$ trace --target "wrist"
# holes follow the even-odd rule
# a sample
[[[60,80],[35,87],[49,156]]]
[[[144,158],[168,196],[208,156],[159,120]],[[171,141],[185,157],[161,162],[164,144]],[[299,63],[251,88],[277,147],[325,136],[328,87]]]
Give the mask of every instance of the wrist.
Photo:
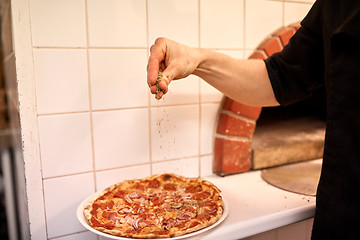
[[[207,72],[207,68],[208,70],[210,66],[211,67],[209,63],[211,53],[213,53],[210,50],[198,48],[196,53],[197,59],[197,65],[193,73],[195,75],[200,77],[205,73],[203,72]]]

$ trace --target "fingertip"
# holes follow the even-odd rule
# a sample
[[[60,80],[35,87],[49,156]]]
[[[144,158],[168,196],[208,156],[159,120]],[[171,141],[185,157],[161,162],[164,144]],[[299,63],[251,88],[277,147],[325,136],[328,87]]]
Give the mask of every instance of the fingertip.
[[[159,92],[157,92],[155,96],[156,99],[159,100],[163,97],[164,93],[161,91]]]
[[[167,91],[168,87],[168,84],[166,80],[162,79],[163,80],[159,81],[159,86],[163,91]]]
[[[157,87],[154,85],[150,87],[150,90],[152,94],[155,94],[157,91]]]

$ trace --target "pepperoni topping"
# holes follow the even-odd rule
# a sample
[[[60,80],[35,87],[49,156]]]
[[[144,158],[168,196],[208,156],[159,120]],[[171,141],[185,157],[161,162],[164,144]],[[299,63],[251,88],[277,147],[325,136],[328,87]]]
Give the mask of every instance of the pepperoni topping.
[[[204,220],[208,221],[212,218],[211,217],[209,214],[205,213],[203,214],[199,214],[197,217],[198,220],[203,221]]]
[[[153,197],[155,198],[151,199],[151,203],[155,206],[159,206],[161,203],[160,202],[160,198],[158,197]]]
[[[136,182],[135,188],[139,190],[143,190],[141,191],[145,190],[145,186],[143,184],[137,183]]]
[[[176,190],[176,186],[173,184],[165,184],[163,188],[165,189],[163,190],[171,191],[175,191]]]
[[[100,227],[103,225],[95,219],[94,216],[92,216],[90,221],[91,221],[93,227]]]
[[[201,223],[195,221],[191,223],[189,227],[190,228],[192,228],[198,225],[199,224]]]
[[[113,196],[116,198],[123,198],[125,196],[125,192],[120,190],[116,192],[115,192]]]
[[[205,212],[211,212],[214,210],[212,209],[217,209],[218,205],[215,203],[211,201],[202,201],[204,202],[200,202],[199,205],[201,207],[206,207],[205,210],[206,208]]]
[[[209,192],[200,192],[202,193],[198,193],[193,196],[193,199],[198,200],[203,200],[207,198],[211,195]]]
[[[109,201],[105,203],[101,203],[100,205],[101,209],[110,209],[114,206],[114,202],[113,201]]]
[[[160,182],[156,179],[152,179],[154,180],[149,181],[148,187],[151,188],[159,188],[160,186]]]
[[[187,187],[186,186],[185,192],[188,193],[194,193],[202,191],[202,186],[200,185],[191,185]]]
[[[92,206],[91,215],[96,215],[97,213],[97,209],[101,207],[97,204],[95,202]]]

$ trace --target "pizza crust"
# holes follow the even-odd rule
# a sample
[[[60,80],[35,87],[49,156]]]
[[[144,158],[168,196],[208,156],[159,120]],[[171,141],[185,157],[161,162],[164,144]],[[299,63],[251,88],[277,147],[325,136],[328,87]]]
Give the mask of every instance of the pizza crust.
[[[175,237],[194,232],[212,225],[220,219],[223,213],[223,204],[219,189],[209,181],[197,178],[188,178],[173,174],[158,174],[142,179],[128,180],[112,185],[101,192],[97,197],[86,204],[83,213],[89,224],[93,228],[99,231],[116,236],[135,238],[166,238]]]

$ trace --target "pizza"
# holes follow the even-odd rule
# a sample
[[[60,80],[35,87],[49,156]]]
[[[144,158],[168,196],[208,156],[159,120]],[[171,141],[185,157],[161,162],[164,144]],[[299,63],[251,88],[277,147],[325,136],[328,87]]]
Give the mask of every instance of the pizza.
[[[142,179],[128,180],[118,183],[107,188],[98,195],[97,198],[86,204],[84,210],[84,215],[91,227],[99,231],[113,235],[122,237],[135,238],[167,238],[180,236],[186,234],[202,229],[211,225],[220,219],[223,213],[223,201],[218,188],[209,181],[198,178],[188,178],[173,174],[159,174]]]

